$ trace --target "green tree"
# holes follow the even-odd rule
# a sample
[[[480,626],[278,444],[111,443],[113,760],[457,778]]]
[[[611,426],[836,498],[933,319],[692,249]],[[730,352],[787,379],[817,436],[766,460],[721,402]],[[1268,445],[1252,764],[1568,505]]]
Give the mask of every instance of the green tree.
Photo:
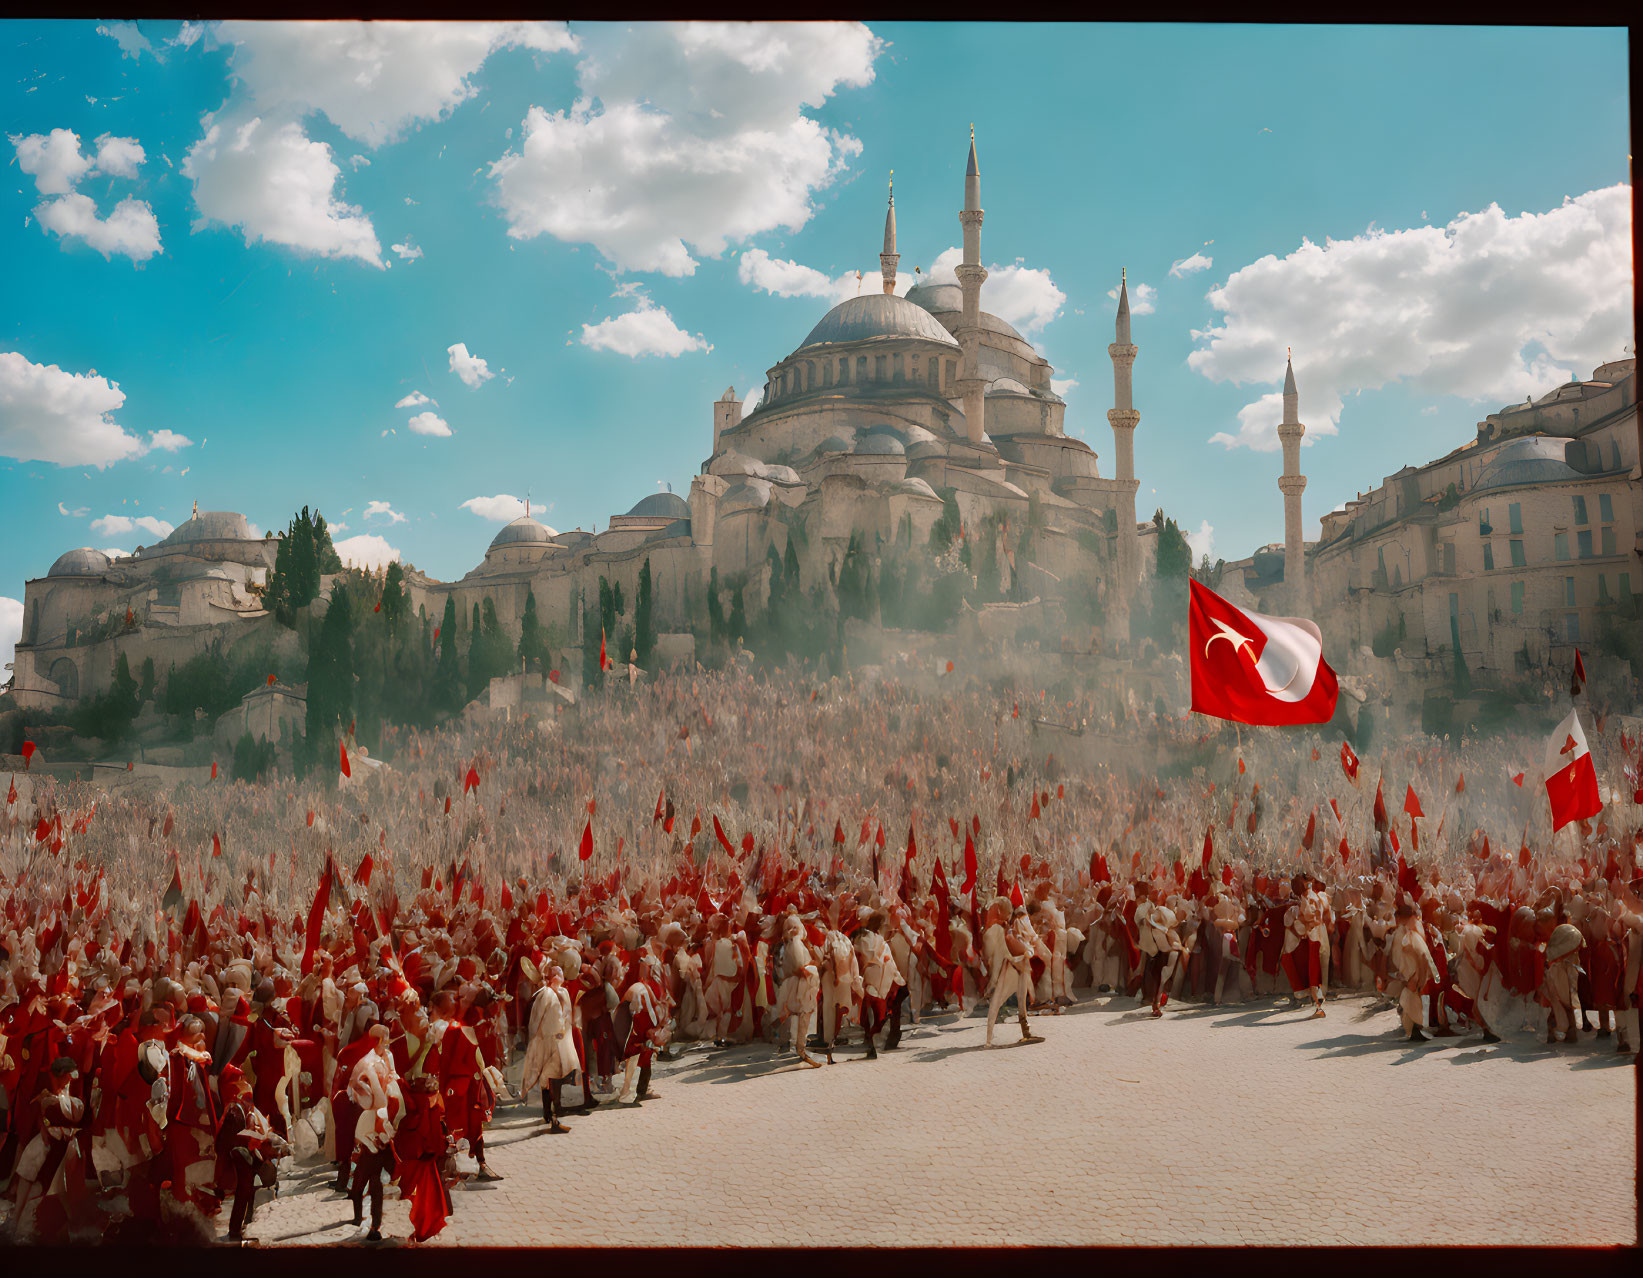
[[[404,575],[400,564],[397,560],[389,563],[385,572],[381,601],[381,619],[390,634],[397,635],[402,627],[409,609],[409,600],[404,587]]]
[[[784,602],[784,580],[783,561],[772,541],[767,550],[766,563],[769,579],[769,590],[767,604],[767,609],[772,616],[776,616],[782,611]]]
[[[599,658],[602,635],[600,613],[596,606],[590,606],[584,609],[582,654],[583,660],[583,689],[590,691],[602,684],[603,676]]]
[[[153,658],[150,656],[145,658],[141,670],[141,681],[139,691],[139,702],[146,704],[152,702],[155,694],[156,680],[156,673]]]
[[[801,589],[800,571],[796,540],[795,536],[790,534],[787,540],[784,558],[784,591],[791,595],[797,595]]]
[[[533,590],[528,590],[521,623],[521,632],[517,653],[523,668],[527,672],[532,670],[545,671],[547,667],[547,655],[544,630],[538,619],[537,606]]]
[[[647,556],[642,565],[638,585],[635,612],[635,639],[639,664],[646,669],[652,668],[656,637],[656,628],[654,614],[653,583],[650,561]]]
[[[311,643],[309,653],[305,723],[305,741],[307,762],[310,766],[318,764],[327,784],[334,785],[339,775],[337,768],[325,766],[327,760],[336,758],[340,729],[354,717],[354,625],[348,590],[340,584],[333,591],[318,635]]]
[[[938,554],[943,553],[960,534],[962,523],[962,517],[958,506],[955,488],[947,487],[940,490],[940,494],[943,504],[943,515],[932,525],[929,541],[931,549]]]
[[[343,572],[343,564],[334,548],[327,524],[322,515],[316,510],[312,522],[312,535],[317,566],[321,573],[331,574]],[[315,579],[315,589],[317,594],[319,582]]]
[[[460,710],[463,704],[463,692],[457,641],[457,618],[454,596],[447,595],[440,625],[437,629],[438,658],[433,678],[433,703],[436,711],[450,715]]]
[[[737,584],[732,591],[731,610],[727,625],[727,637],[732,645],[745,641],[747,626],[742,584]]]

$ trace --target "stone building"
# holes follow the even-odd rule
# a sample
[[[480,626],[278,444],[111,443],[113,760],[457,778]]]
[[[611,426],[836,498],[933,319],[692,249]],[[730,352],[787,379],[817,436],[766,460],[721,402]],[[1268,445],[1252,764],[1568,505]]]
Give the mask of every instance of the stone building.
[[[1466,443],[1430,463],[1403,468],[1322,519],[1319,540],[1303,548],[1315,618],[1325,636],[1326,649],[1350,665],[1350,655],[1367,646],[1384,655],[1400,649],[1406,661],[1430,660],[1433,675],[1452,674],[1455,641],[1471,674],[1504,683],[1533,666],[1571,664],[1574,646],[1592,647],[1611,625],[1638,625],[1637,597],[1643,593],[1643,497],[1635,357],[1598,366],[1589,379],[1567,383],[1538,398],[1490,414]],[[1228,595],[1281,612],[1287,563],[1281,547],[1267,547],[1241,563],[1227,565]]]
[[[898,248],[892,190],[880,256],[883,292],[848,299],[829,310],[787,356],[770,367],[758,405],[746,413],[733,387],[711,404],[711,450],[685,496],[666,491],[646,496],[600,531],[556,531],[527,512],[498,531],[477,565],[456,582],[440,582],[407,565],[404,580],[412,609],[438,619],[449,597],[464,622],[489,598],[502,625],[516,633],[531,593],[541,622],[558,628],[568,646],[582,643],[582,617],[603,576],[636,602],[642,568],[648,560],[659,631],[681,630],[705,613],[707,583],[716,568],[723,586],[743,581],[748,612],[757,613],[767,597],[766,560],[794,540],[804,587],[830,579],[854,534],[925,545],[949,489],[971,536],[992,516],[1026,528],[1030,511],[1038,512],[1026,595],[1056,596],[1070,573],[1096,565],[1112,634],[1126,635],[1129,603],[1150,562],[1147,531],[1136,524],[1132,439],[1140,417],[1132,398],[1133,341],[1126,280],[1121,282],[1113,342],[1115,477],[1102,477],[1091,446],[1064,433],[1065,402],[1051,389],[1052,366],[1014,327],[982,308],[980,172],[972,131],[960,215],[964,248],[955,283],[924,283],[897,297]],[[259,600],[278,542],[251,536],[242,515],[198,512],[159,545],[111,563],[95,549],[73,550],[25,588],[25,620],[15,664],[15,700],[27,706],[54,706],[106,688],[120,651],[136,666],[151,654],[160,673],[226,636],[231,642],[274,625]]]

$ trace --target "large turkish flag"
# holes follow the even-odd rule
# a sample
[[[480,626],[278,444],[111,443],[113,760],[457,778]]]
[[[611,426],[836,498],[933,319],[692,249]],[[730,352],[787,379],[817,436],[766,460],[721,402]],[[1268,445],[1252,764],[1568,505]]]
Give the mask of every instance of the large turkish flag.
[[[1601,812],[1602,800],[1592,758],[1576,711],[1572,709],[1555,731],[1547,746],[1545,758],[1546,784],[1554,831],[1573,821],[1588,818]]]
[[[1196,581],[1190,580],[1189,635],[1193,711],[1253,725],[1292,725],[1327,722],[1332,718],[1339,692],[1335,673],[1322,658],[1322,635],[1313,621],[1296,618],[1277,618],[1239,609]]]

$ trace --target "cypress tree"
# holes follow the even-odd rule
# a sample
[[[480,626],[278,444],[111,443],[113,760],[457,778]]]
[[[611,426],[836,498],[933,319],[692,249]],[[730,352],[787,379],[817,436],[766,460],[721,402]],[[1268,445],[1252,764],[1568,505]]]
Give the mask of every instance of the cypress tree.
[[[521,623],[521,634],[517,650],[517,654],[525,670],[544,669],[546,660],[543,630],[539,622],[534,591],[528,591]]]
[[[381,615],[384,626],[391,635],[398,635],[408,610],[408,600],[403,583],[403,571],[398,560],[389,563],[386,570],[381,603]]]
[[[639,664],[648,669],[651,665],[656,635],[654,618],[653,585],[650,561],[647,556],[642,565],[638,585],[635,618],[636,644]]]
[[[439,648],[433,683],[433,699],[436,710],[454,712],[461,708],[462,687],[456,636],[457,623],[454,597],[447,594],[437,641]]]

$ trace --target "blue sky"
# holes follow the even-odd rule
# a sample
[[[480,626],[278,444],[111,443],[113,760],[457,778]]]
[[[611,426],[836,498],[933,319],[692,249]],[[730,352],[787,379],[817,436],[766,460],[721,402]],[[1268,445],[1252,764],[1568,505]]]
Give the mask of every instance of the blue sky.
[[[1227,559],[1282,535],[1275,425],[1285,346],[1293,346],[1308,437],[1306,522],[1396,469],[1463,443],[1484,413],[1618,356],[1632,341],[1626,34],[1622,30],[1213,26],[533,27],[14,22],[0,30],[0,88],[9,163],[0,228],[7,302],[0,342],[0,596],[14,597],[65,548],[130,547],[187,517],[192,501],[278,528],[304,503],[427,571],[450,580],[477,563],[508,504],[469,501],[529,493],[555,528],[600,526],[666,481],[682,493],[710,449],[711,401],[730,383],[746,394],[876,259],[888,171],[894,168],[903,273],[951,263],[969,124],[976,124],[985,205],[983,306],[1017,323],[1069,381],[1067,423],[1110,465],[1112,290],[1126,266],[1136,307],[1139,507],[1164,509]]]

